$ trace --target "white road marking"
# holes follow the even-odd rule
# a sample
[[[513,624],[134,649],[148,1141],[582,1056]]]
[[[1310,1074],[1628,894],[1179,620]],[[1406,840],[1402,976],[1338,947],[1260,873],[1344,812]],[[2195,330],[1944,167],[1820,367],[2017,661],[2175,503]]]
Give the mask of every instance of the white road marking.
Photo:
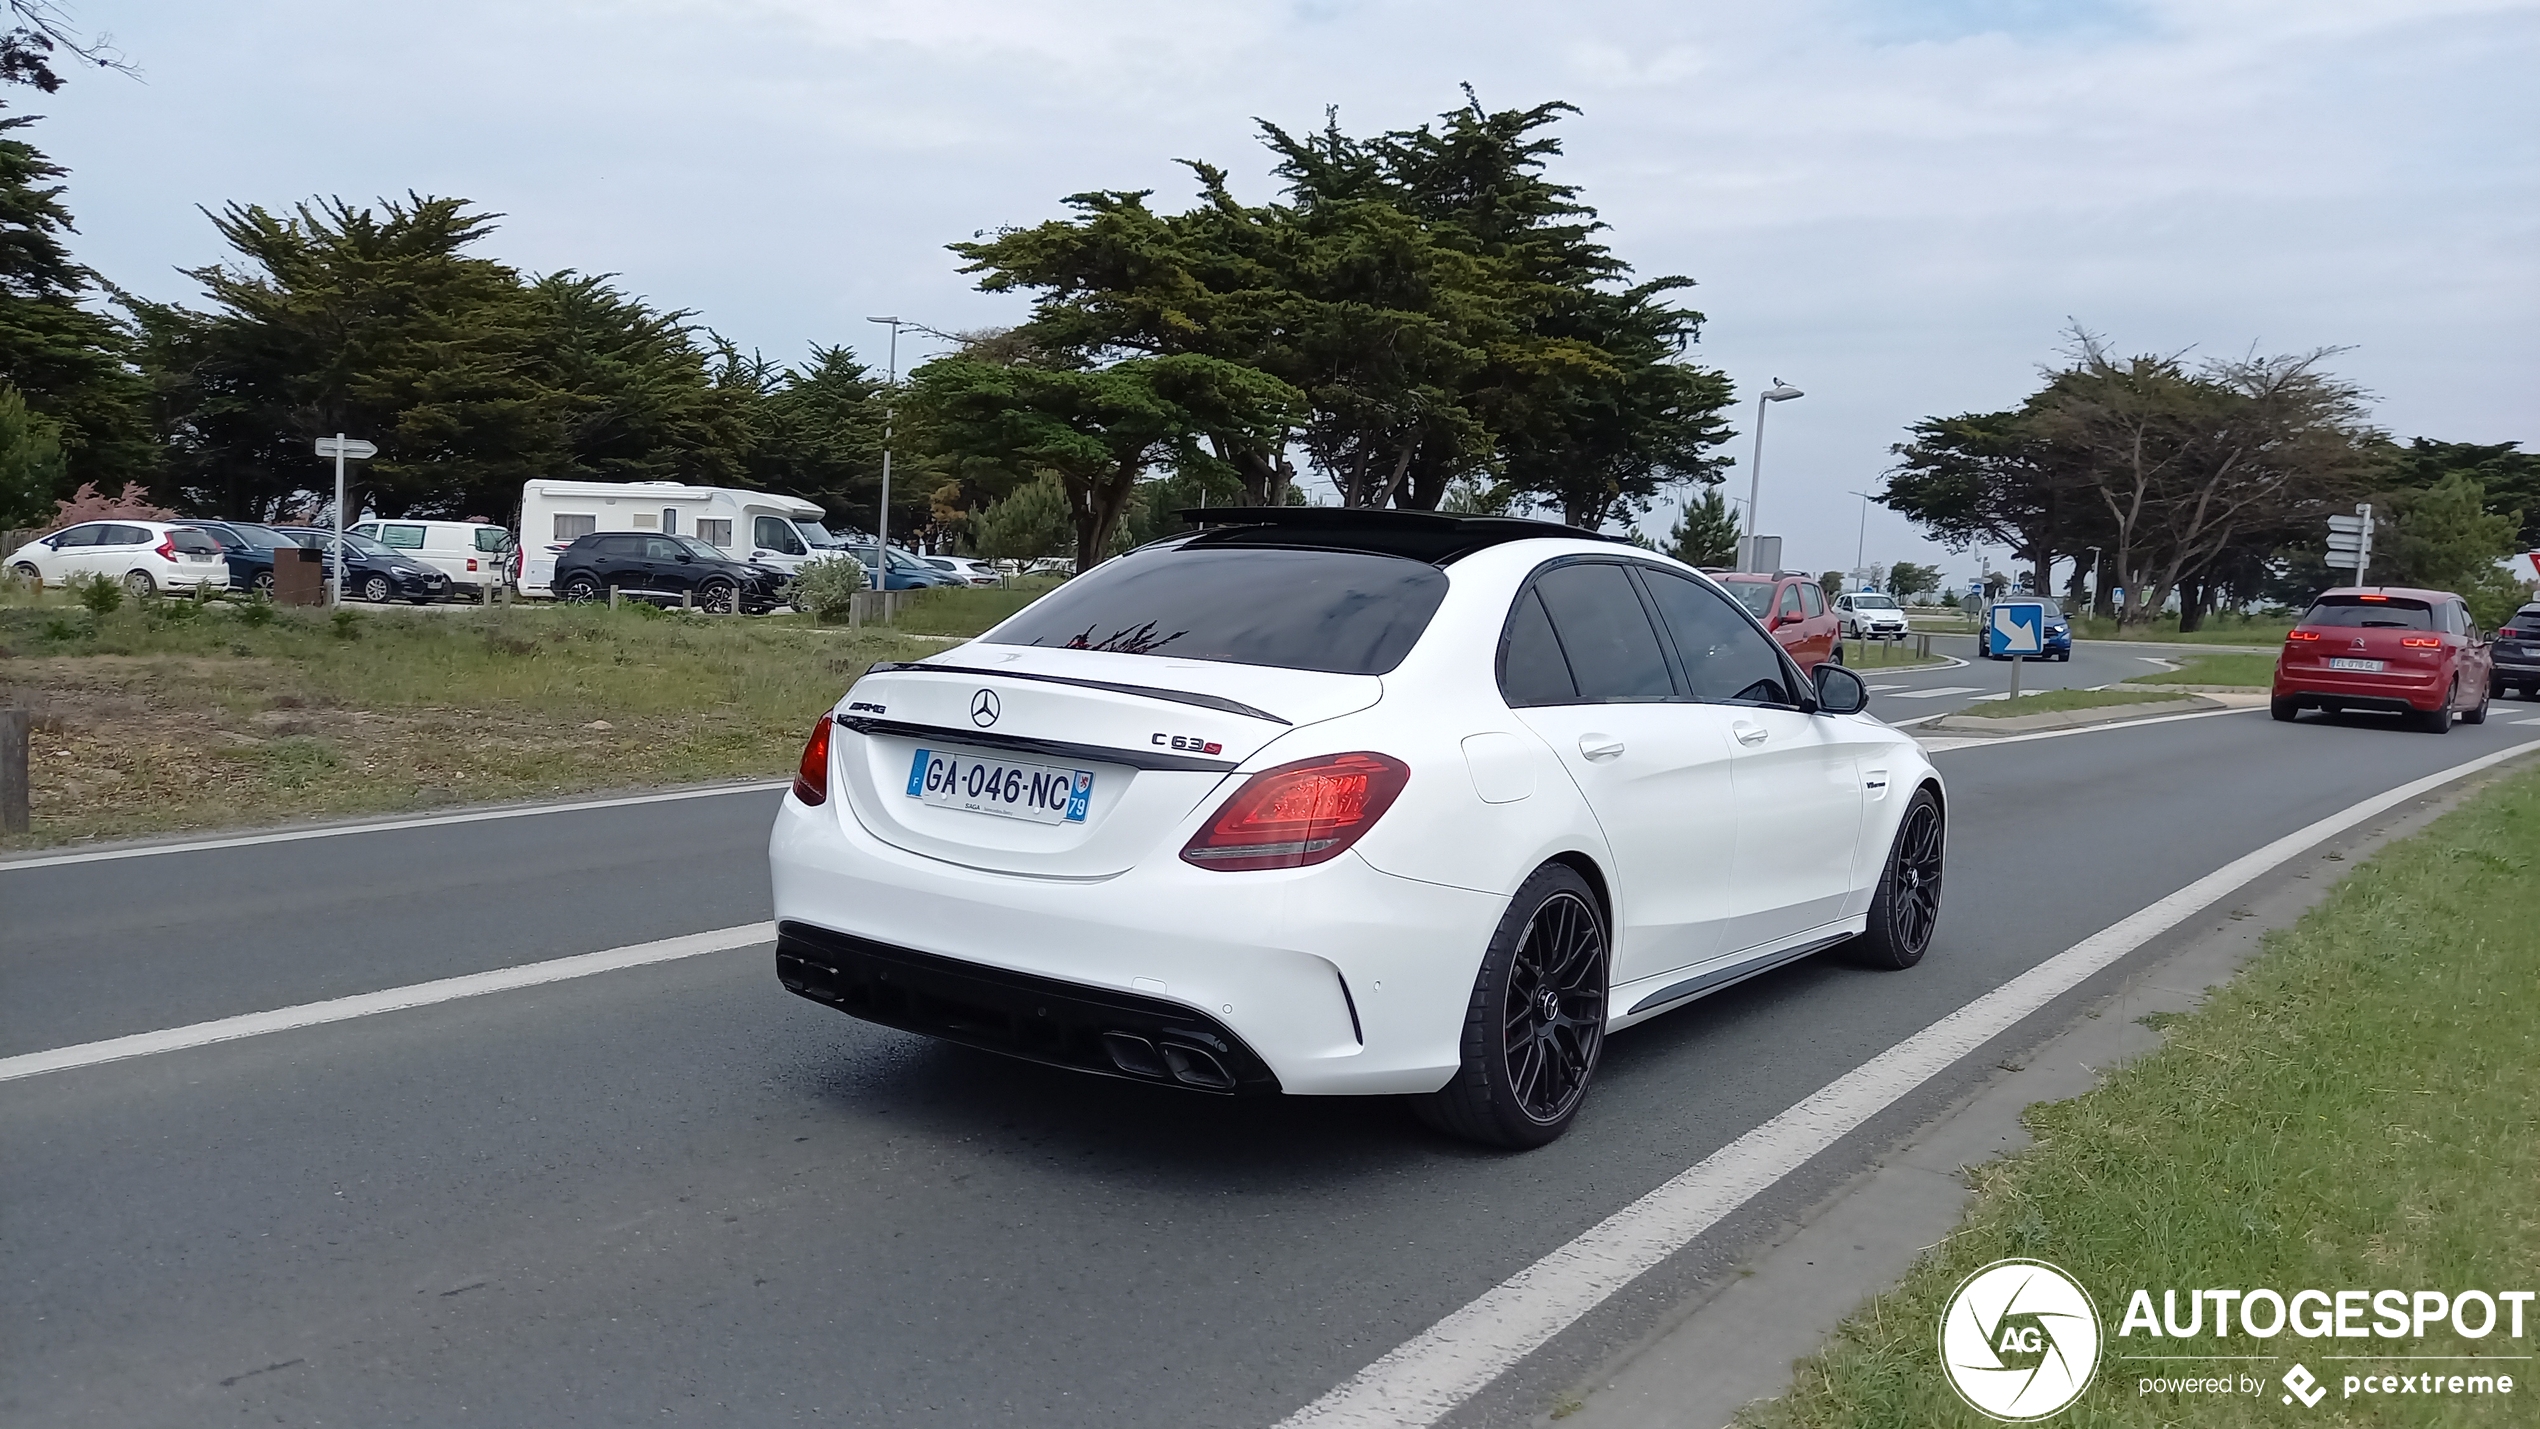
[[[1924,699],[1971,693],[1976,692],[1980,687],[1946,686],[1896,694],[1892,698],[1905,699]]]
[[[2043,739],[2102,733],[2173,722],[2252,713],[2259,707],[2199,710],[2199,711],[2008,735],[1939,736],[1922,741],[1927,753],[1947,752],[1970,747],[2004,745]],[[1915,720],[1906,724],[1921,724],[1928,720]]]
[[[2254,851],[2127,917],[1933,1023],[1737,1139],[1443,1319],[1282,1422],[1278,1429],[1420,1429],[1434,1423],[1594,1307],[1890,1105],[2067,991],[2205,907],[2331,837],[2435,788],[2540,748],[2539,740],[2472,760],[2357,803]]]
[[[500,992],[767,943],[776,937],[773,922],[759,922],[291,1007],[1,1058],[0,1082]]]
[[[1897,684],[1873,684],[1866,687],[1872,694],[1909,688],[1909,686]]]
[[[91,850],[0,861],[0,872],[271,844],[593,810],[602,810],[789,788],[789,781],[777,780],[574,802],[515,806],[377,822],[349,824],[163,844]]]
[[[2540,718],[2529,718],[2512,721],[2517,726],[2540,726]]]

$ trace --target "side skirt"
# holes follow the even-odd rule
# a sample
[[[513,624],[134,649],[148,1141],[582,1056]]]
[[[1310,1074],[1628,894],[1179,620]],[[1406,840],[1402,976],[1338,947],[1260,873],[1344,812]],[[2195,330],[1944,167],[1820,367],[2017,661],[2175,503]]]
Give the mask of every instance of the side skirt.
[[[1866,926],[1866,918],[1857,918],[1804,934],[1794,943],[1739,955],[1732,959],[1667,983],[1638,997],[1623,1016],[1612,1020],[1608,1028],[1617,1029],[1699,997],[1713,993],[1831,947],[1858,935]]]

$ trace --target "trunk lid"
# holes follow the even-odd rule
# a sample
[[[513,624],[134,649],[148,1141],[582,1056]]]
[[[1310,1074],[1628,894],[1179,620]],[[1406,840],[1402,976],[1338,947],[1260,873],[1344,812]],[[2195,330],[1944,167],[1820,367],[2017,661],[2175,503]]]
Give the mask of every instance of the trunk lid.
[[[849,811],[874,837],[911,852],[981,869],[1054,878],[1101,878],[1123,872],[1149,853],[1243,761],[1289,730],[1367,708],[1382,696],[1380,678],[1114,653],[971,644],[910,664],[876,667],[855,685],[837,711],[838,767]],[[1092,778],[1078,816],[1042,822],[937,803],[912,792],[927,776],[919,751],[959,761],[953,767],[1019,768],[1024,782],[1040,771]]]

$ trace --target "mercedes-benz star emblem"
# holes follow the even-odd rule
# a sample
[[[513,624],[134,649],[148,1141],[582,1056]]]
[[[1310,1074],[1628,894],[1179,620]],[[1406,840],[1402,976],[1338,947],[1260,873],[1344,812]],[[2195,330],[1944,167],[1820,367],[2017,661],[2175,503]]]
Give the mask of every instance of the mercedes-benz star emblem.
[[[974,696],[970,704],[970,716],[976,726],[985,728],[996,723],[1002,711],[998,697],[992,690],[980,689]]]

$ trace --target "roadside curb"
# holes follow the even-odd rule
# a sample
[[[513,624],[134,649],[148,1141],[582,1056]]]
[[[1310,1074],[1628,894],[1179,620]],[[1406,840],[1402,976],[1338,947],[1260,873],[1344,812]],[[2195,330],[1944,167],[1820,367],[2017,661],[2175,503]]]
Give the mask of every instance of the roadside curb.
[[[1992,1074],[1950,1107],[1906,1133],[1842,1187],[1785,1223],[1783,1234],[1711,1287],[1690,1297],[1664,1325],[1620,1352],[1532,1424],[1567,1429],[1701,1429],[1730,1424],[1745,1406],[1787,1393],[1797,1361],[1816,1351],[1859,1306],[1896,1285],[1924,1252],[1953,1234],[1974,1194],[1966,1169],[2024,1148],[2031,1140],[2023,1119],[2028,1106],[2080,1096],[2163,1041],[2145,1018],[2193,1010],[2261,951],[2266,932],[2290,926],[2328,895],[2350,869],[2385,845],[2413,835],[2496,782],[2532,768],[2528,758],[2499,765],[2419,797],[2323,842],[2207,906],[2149,961],[2121,973],[2122,981],[2031,1042],[2005,1050]]]
[[[2219,695],[2236,695],[2263,698],[2268,694],[2263,687],[2137,682],[2129,681],[2113,687],[2122,690]]]
[[[1990,717],[1961,714],[1945,716],[1923,727],[1961,735],[2003,735],[2051,729],[2063,729],[2125,722],[2130,720],[2226,707],[2222,701],[2195,696],[2180,699],[2008,717]]]

